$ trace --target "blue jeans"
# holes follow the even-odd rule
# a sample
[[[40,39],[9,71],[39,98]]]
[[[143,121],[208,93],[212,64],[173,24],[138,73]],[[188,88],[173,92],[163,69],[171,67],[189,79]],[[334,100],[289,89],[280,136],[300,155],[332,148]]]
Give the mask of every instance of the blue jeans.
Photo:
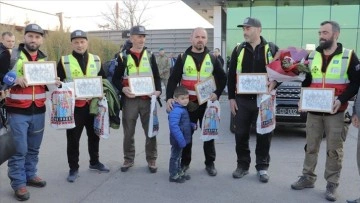
[[[182,148],[178,147],[179,146],[172,145],[171,150],[171,155],[169,165],[169,169],[170,177],[173,177],[177,175],[181,170],[181,163],[180,165],[181,160]]]
[[[39,151],[43,136],[44,129],[45,115],[44,113],[40,114],[28,115],[9,113],[8,116],[9,125],[16,145],[16,154],[11,157],[8,161],[8,176],[11,181],[11,187],[16,190],[26,185],[27,180],[34,178],[36,176]]]

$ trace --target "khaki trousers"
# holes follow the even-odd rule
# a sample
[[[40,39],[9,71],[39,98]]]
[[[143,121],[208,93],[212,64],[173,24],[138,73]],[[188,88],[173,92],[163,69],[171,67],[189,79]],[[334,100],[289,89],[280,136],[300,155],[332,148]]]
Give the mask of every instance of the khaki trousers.
[[[337,184],[339,182],[340,174],[342,168],[343,152],[343,144],[346,138],[347,129],[344,123],[344,114],[345,113],[341,112],[334,115],[316,115],[311,113],[307,113],[306,133],[305,160],[303,166],[303,175],[315,182],[317,177],[314,172],[317,164],[318,154],[323,136],[324,131],[326,135],[326,163],[325,167],[324,178],[329,182]]]
[[[136,124],[139,114],[140,118],[143,130],[144,130],[146,139],[145,145],[145,149],[146,159],[149,163],[150,160],[156,160],[157,156],[157,144],[156,137],[151,138],[151,139],[147,136],[148,132],[150,116],[150,107],[151,99],[142,99],[139,97],[134,98],[125,98],[124,105],[122,111],[122,121],[124,132],[123,147],[124,159],[130,161],[134,161],[135,155],[135,141],[134,139]]]

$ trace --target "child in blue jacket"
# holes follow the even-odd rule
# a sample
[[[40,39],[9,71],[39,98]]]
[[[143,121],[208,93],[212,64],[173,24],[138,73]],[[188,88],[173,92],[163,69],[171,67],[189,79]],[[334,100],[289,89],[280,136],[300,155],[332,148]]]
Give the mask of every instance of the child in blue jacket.
[[[170,175],[169,180],[171,182],[181,183],[185,182],[184,172],[182,172],[180,163],[181,159],[182,149],[190,142],[191,138],[191,130],[192,128],[189,115],[187,110],[187,106],[189,102],[189,94],[186,88],[182,86],[178,86],[174,92],[174,97],[175,103],[173,104],[173,108],[169,113],[168,117],[169,123],[170,135],[171,153],[169,165],[169,171]]]

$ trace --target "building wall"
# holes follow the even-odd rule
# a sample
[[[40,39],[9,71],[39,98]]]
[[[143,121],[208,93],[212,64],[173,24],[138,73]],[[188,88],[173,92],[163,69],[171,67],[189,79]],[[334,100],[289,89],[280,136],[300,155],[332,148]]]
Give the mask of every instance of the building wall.
[[[315,5],[313,0],[278,0],[274,1],[267,1],[264,3],[257,1],[252,5],[244,3],[241,7],[227,9],[227,36],[226,51],[227,55],[231,55],[231,53],[236,44],[243,41],[243,36],[242,29],[236,27],[241,24],[245,18],[251,16],[259,19],[262,24],[262,35],[267,41],[271,41],[275,43],[281,48],[285,48],[291,46],[305,48],[306,44],[313,44],[318,45],[318,32],[321,22],[328,20],[332,20],[337,21],[340,25],[340,36],[338,41],[348,48],[353,49],[360,55],[360,31],[359,27],[360,15],[360,9],[359,0],[329,0],[331,1],[319,0]]]
[[[146,47],[148,47],[148,50],[155,52],[153,53],[158,53],[159,48],[163,48],[168,53],[174,53],[177,55],[184,52],[191,44],[190,41],[190,36],[193,29],[171,29],[167,30],[147,30],[148,33],[146,41]],[[93,31],[88,33],[89,36],[94,36],[102,38],[106,40],[109,40],[120,46],[126,39],[122,38],[122,31]],[[213,29],[206,29],[208,33],[208,40],[207,47],[211,50],[213,50],[214,33]]]

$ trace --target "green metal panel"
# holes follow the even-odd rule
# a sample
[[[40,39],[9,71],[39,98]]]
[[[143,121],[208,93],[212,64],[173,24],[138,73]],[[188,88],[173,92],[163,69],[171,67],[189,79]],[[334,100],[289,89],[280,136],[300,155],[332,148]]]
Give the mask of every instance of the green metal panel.
[[[234,1],[228,0],[226,37],[227,41],[226,45],[227,49],[227,55],[230,55],[236,44],[243,41],[243,35],[242,30],[236,26],[242,23],[245,18],[249,16],[257,18],[262,22],[262,36],[266,39],[275,43],[281,48],[292,46],[305,48],[305,44],[313,44],[318,45],[318,32],[321,22],[328,20],[333,20],[338,22],[341,28],[339,40],[345,47],[356,50],[357,55],[360,55],[360,9],[359,0],[277,0],[267,1],[263,0],[245,1]]]

